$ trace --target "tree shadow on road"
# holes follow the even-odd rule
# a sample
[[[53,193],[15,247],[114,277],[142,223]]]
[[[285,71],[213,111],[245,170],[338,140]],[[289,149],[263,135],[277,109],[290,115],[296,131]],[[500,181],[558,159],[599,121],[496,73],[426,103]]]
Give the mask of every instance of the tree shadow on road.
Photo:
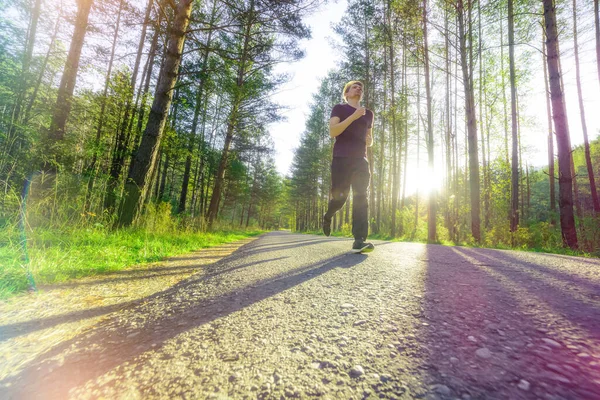
[[[140,300],[118,306],[128,308],[104,321],[93,330],[63,343],[35,359],[18,375],[0,382],[0,397],[59,399],[67,398],[69,389],[96,378],[127,361],[131,362],[136,357],[147,351],[160,349],[164,343],[180,334],[226,316],[326,273],[336,268],[349,268],[360,264],[368,256],[352,254],[343,254],[331,258],[290,270],[270,278],[217,295],[203,297],[188,294],[199,292],[209,283],[218,288],[227,277],[223,274],[235,269],[248,268],[250,264],[233,268],[227,272],[227,259],[214,264],[210,276],[194,276],[164,291]],[[147,316],[142,326],[131,324],[137,314]],[[51,359],[64,356],[64,361],[59,363]],[[116,309],[110,308],[103,311],[107,313]],[[263,262],[252,263],[256,267]],[[74,314],[73,318],[83,317]],[[130,317],[124,317],[124,311]]]
[[[429,350],[429,364],[437,366],[430,369],[434,382],[446,385],[459,397],[466,394],[474,398],[544,398],[548,396],[559,398],[600,398],[600,390],[592,383],[598,372],[577,354],[587,350],[592,354],[599,350],[600,328],[600,307],[598,302],[585,300],[576,288],[591,292],[597,286],[591,281],[529,261],[525,262],[513,254],[501,251],[427,245],[427,267],[423,305],[428,323],[427,332],[422,339]],[[527,390],[516,387],[522,380],[527,380]]]
[[[123,302],[107,306],[81,310],[66,314],[62,314],[50,317],[31,320],[12,324],[8,324],[0,326],[0,342],[7,340],[11,338],[23,335],[42,329],[46,329],[56,325],[73,322],[83,319],[88,319],[131,307],[150,298],[164,294],[167,291],[162,291],[146,298]],[[200,275],[196,275],[186,279],[182,282],[187,282],[191,280],[198,282],[206,281],[219,275],[265,263],[284,259],[288,257],[278,257],[276,258],[262,260],[244,264],[234,267],[221,269],[216,272],[210,272]],[[99,281],[85,282],[73,282],[64,286],[90,285],[102,283],[119,282],[131,280],[137,280],[148,279],[158,276],[154,275],[149,276],[145,275],[126,278],[117,278]],[[197,268],[210,269],[211,264],[189,268]],[[173,274],[162,274],[161,276],[175,275]],[[166,290],[169,291],[178,285]]]

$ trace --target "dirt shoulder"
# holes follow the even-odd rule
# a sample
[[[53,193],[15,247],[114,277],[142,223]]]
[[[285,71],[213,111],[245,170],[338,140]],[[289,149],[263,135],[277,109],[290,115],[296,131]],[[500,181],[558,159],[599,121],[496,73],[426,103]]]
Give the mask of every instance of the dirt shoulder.
[[[47,286],[40,286],[38,292],[20,295],[0,303],[0,381],[18,375],[30,362],[53,348],[82,334],[101,322],[113,318],[117,314],[140,303],[143,299],[165,290],[199,272],[208,265],[212,264],[231,254],[242,246],[257,239],[251,238],[237,242],[200,250],[196,252],[169,258],[165,261],[135,266],[113,273],[79,279],[62,284]]]

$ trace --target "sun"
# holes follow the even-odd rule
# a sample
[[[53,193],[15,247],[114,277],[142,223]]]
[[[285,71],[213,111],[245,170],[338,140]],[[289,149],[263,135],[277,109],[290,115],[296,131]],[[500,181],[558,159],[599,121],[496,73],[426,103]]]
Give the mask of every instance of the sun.
[[[428,196],[432,191],[439,192],[443,186],[445,173],[440,168],[432,171],[426,165],[422,165],[417,168],[407,170],[406,183],[406,195],[408,196],[418,194],[420,196]]]

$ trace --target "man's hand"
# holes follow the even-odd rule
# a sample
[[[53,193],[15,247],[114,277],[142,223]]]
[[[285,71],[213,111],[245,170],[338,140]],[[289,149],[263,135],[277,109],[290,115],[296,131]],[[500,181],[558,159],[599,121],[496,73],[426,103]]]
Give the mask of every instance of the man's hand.
[[[352,120],[353,121],[357,120],[358,119],[366,114],[366,108],[364,107],[358,107],[350,117]]]

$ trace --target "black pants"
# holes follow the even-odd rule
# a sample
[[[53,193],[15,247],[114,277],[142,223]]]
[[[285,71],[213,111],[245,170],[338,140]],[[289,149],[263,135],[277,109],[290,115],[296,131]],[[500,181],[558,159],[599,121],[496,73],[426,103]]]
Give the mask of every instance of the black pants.
[[[334,157],[331,166],[331,187],[330,198],[327,211],[323,218],[327,221],[330,221],[334,214],[345,204],[351,187],[353,192],[353,201],[352,218],[353,222],[352,231],[355,240],[360,241],[365,241],[368,234],[368,195],[370,179],[369,162],[364,158],[352,158]]]

